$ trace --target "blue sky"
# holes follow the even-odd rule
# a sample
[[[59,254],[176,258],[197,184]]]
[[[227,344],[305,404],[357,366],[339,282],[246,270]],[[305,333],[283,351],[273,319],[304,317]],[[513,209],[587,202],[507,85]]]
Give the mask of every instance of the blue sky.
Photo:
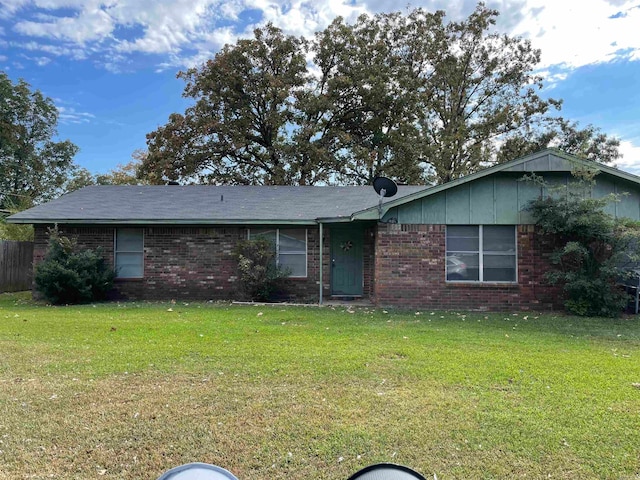
[[[14,80],[22,78],[54,100],[60,112],[59,133],[61,138],[68,138],[81,148],[75,162],[95,173],[105,172],[129,161],[134,150],[145,148],[145,135],[165,123],[170,113],[183,111],[188,104],[181,96],[184,84],[175,77],[179,70],[198,65],[215,54],[226,43],[233,43],[238,37],[250,37],[253,29],[270,21],[289,34],[310,37],[338,16],[353,20],[360,14],[393,11],[406,5],[390,0],[0,0],[0,68]],[[623,159],[617,163],[620,168],[640,175],[640,0],[487,0],[487,5],[502,12],[497,27],[499,31],[528,38],[543,52],[540,72],[545,76],[546,96],[565,99],[561,115],[583,125],[593,124],[622,140]],[[409,6],[446,10],[449,18],[460,19],[470,15],[477,2],[470,0],[415,0]]]

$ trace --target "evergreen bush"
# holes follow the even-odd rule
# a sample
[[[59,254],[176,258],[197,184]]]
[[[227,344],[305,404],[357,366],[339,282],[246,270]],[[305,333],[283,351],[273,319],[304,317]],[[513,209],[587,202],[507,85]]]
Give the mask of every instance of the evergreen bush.
[[[86,303],[104,299],[112,287],[115,276],[114,270],[108,266],[103,257],[101,248],[78,250],[77,241],[61,235],[57,228],[49,229],[49,239],[48,250],[45,258],[35,269],[35,282],[36,288],[51,304],[69,304]]]

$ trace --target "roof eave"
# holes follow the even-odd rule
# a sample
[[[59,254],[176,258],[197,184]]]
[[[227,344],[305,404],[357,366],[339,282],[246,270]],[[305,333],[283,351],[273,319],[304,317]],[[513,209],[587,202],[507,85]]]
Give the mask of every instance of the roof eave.
[[[269,219],[265,220],[251,219],[155,219],[66,219],[45,219],[41,218],[37,219],[7,218],[8,223],[21,224],[52,224],[56,223],[60,224],[89,225],[254,225],[258,224],[263,225],[314,225],[318,222],[312,219],[299,219],[293,220]]]

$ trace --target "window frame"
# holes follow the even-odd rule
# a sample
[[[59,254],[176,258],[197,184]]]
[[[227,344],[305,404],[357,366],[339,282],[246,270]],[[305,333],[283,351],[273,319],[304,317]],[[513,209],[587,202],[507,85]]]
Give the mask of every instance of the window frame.
[[[116,279],[121,280],[141,279],[144,278],[145,262],[144,252],[145,234],[143,228],[120,227],[114,229],[114,269],[116,273]],[[140,276],[121,276],[118,270],[118,258],[119,254],[139,254],[141,259],[141,272]],[[126,230],[139,232],[142,241],[140,250],[120,250],[118,247],[118,231]]]
[[[445,268],[444,274],[446,283],[485,284],[509,284],[513,285],[518,283],[518,248],[517,225],[494,225],[474,224],[470,225],[464,224],[455,224],[450,225],[446,225],[445,238]],[[473,227],[477,227],[478,239],[478,251],[455,251],[461,253],[478,254],[478,280],[468,279],[448,279],[447,262],[449,256],[449,227],[457,227],[455,226]],[[515,265],[514,272],[514,280],[484,280],[484,255],[503,256],[513,257]],[[512,227],[513,231],[514,248],[513,252],[490,251],[492,250],[485,251],[483,247],[484,237],[484,227]]]
[[[300,279],[308,278],[308,228],[303,228],[287,227],[283,228],[279,227],[275,227],[271,228],[267,226],[267,227],[252,229],[255,231],[266,230],[264,231],[275,230],[276,234],[275,246],[276,248],[275,256],[276,260],[276,265],[280,266],[280,255],[302,255],[304,252],[304,275],[289,275],[285,278]],[[292,230],[304,231],[304,238],[305,246],[304,251],[287,252],[281,253],[280,250],[280,233],[282,229],[283,231]],[[252,228],[247,228],[247,239],[252,239],[251,235]]]

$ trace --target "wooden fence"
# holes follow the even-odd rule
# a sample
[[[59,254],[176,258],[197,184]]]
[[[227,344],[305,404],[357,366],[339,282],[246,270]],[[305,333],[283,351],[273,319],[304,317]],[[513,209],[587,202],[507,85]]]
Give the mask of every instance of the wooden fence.
[[[32,267],[34,243],[30,242],[0,240],[0,292],[11,292],[27,290],[31,290],[33,268]]]

